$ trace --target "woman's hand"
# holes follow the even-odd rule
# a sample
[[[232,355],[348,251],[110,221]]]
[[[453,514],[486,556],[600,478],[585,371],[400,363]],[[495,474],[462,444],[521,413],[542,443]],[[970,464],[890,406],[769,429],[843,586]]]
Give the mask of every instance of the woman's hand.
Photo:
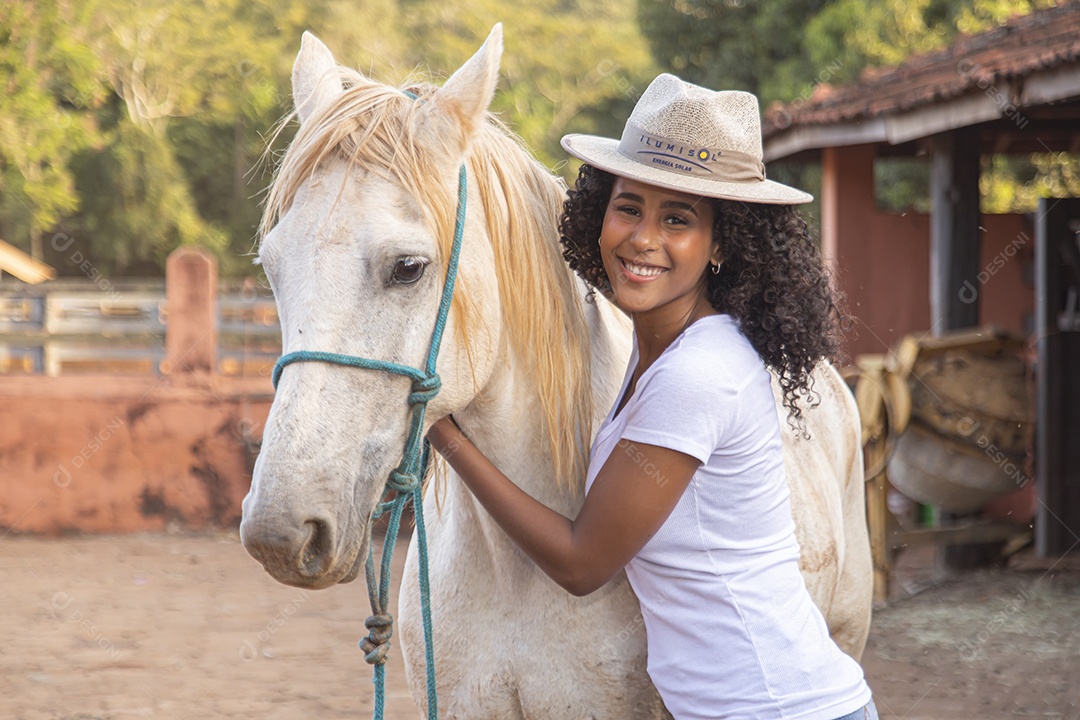
[[[461,431],[451,417],[447,416],[437,421],[428,432],[427,438],[432,447],[447,459],[460,448],[462,440],[466,439]]]

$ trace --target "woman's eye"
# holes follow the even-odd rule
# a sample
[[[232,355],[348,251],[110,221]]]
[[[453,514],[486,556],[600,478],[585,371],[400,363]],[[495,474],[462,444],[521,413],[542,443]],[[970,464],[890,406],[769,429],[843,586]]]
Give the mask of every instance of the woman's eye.
[[[683,225],[687,224],[686,218],[679,216],[669,216],[666,221],[670,224]]]
[[[626,205],[615,208],[619,212],[629,214],[635,216],[639,214],[637,208],[633,206],[624,206]]]
[[[400,284],[413,284],[422,277],[427,263],[420,258],[410,256],[399,258],[395,265],[392,277],[392,282]]]

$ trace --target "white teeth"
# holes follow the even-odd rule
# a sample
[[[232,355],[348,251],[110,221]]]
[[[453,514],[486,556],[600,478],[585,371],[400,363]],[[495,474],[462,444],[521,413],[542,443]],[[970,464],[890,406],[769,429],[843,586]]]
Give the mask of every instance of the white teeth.
[[[633,274],[638,276],[647,277],[658,275],[665,270],[661,268],[637,265],[623,259],[623,265]]]

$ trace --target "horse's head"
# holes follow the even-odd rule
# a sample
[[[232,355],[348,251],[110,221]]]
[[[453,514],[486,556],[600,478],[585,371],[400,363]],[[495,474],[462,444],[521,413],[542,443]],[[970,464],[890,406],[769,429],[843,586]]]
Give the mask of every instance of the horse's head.
[[[326,46],[306,33],[293,70],[293,94],[301,127],[282,161],[268,198],[259,255],[276,297],[282,329],[282,352],[324,351],[424,368],[446,274],[457,206],[458,171],[478,130],[487,123],[486,111],[495,89],[502,44],[500,27],[496,25],[483,47],[440,88],[415,87],[418,99],[338,66]],[[265,429],[250,491],[243,504],[242,540],[247,550],[280,582],[317,589],[354,578],[366,556],[371,512],[379,500],[389,473],[399,463],[410,423],[410,379],[400,375],[315,362],[298,362],[283,369]],[[437,363],[444,387],[428,407],[428,421],[465,406],[492,375],[502,330],[499,302],[491,243],[487,239],[485,203],[470,177],[470,194],[457,290]]]

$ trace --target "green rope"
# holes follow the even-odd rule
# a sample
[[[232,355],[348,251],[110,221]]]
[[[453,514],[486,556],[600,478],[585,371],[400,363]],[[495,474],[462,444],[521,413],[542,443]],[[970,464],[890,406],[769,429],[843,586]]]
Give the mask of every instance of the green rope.
[[[419,553],[419,580],[425,648],[428,719],[438,718],[426,536],[422,504],[421,483],[426,474],[430,458],[430,445],[422,434],[427,403],[437,395],[441,387],[441,380],[435,371],[438,354],[455,286],[466,215],[467,183],[466,169],[463,164],[459,171],[458,204],[454,236],[442,295],[424,372],[409,366],[336,353],[313,351],[296,351],[280,357],[273,370],[272,379],[275,390],[285,366],[297,362],[323,362],[351,367],[384,371],[410,377],[413,381],[408,401],[412,412],[408,436],[400,464],[390,473],[383,498],[371,515],[372,522],[389,510],[390,514],[382,551],[378,579],[376,574],[369,528],[369,554],[364,568],[372,614],[364,623],[370,634],[360,642],[367,662],[374,665],[375,701],[373,719],[383,720],[385,699],[385,665],[393,629],[393,618],[388,611],[392,556],[404,507],[409,501],[413,502]],[[395,492],[393,500],[384,500],[389,491]]]

